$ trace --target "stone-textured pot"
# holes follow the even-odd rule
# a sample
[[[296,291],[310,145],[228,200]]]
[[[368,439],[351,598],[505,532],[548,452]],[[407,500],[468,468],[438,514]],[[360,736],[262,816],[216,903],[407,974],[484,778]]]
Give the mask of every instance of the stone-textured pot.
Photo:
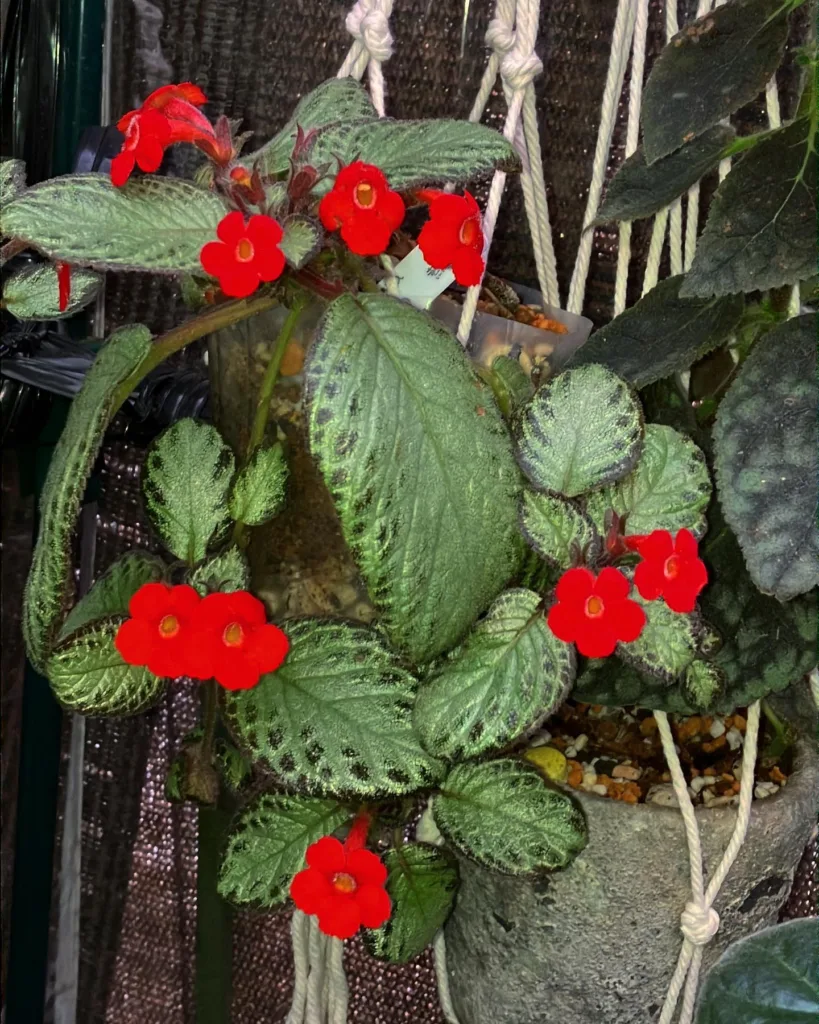
[[[578,797],[588,820],[589,845],[569,868],[531,882],[490,873],[463,860],[456,908],[446,927],[447,956],[453,999],[461,1024],[648,1024],[657,1020],[681,945],[680,914],[690,896],[687,845],[679,811],[651,805],[629,805],[583,793]],[[795,870],[817,820],[819,800],[819,755],[816,744],[816,710],[804,686],[786,703],[776,705],[800,730],[792,774],[786,786],[772,798],[754,802],[746,841],[715,902],[722,926],[704,953],[704,967],[709,968],[730,943],[774,922],[789,892]],[[707,873],[714,870],[730,838],[737,814],[734,808],[696,809]]]

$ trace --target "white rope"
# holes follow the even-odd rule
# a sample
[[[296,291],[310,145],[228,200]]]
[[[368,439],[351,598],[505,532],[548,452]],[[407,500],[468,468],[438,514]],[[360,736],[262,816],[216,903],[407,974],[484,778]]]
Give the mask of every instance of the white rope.
[[[696,250],[699,220],[699,204],[700,186],[698,182],[689,188],[687,199],[684,256],[684,271],[687,272],[691,268]],[[713,0],[699,0],[696,15],[699,18],[710,12]]]
[[[702,851],[696,816],[679,760],[667,716],[664,712],[655,712],[664,752],[672,778],[673,787],[683,819],[688,844],[691,896],[681,916],[681,929],[684,941],[658,1024],[671,1024],[683,986],[685,987],[678,1024],[691,1024],[695,1007],[703,949],[719,929],[719,918],[713,904],[726,877],[734,863],[744,842],[750,818],[760,716],[760,702],[756,701],[749,707],[742,761],[742,771],[737,818],[730,841],[707,887],[704,886]]]
[[[305,1024],[324,1024],[326,1016],[326,995],[324,987],[325,964],[326,960],[326,938],[320,930],[318,924],[318,919],[314,916],[310,916],[308,926],[309,932],[308,943],[309,951],[310,969],[307,981],[307,996],[306,1001]]]
[[[672,276],[683,273],[682,211],[681,199],[677,198],[669,205],[669,238],[670,268]],[[666,41],[669,42],[679,31],[678,13],[677,9],[678,5],[677,0],[666,0]]]
[[[618,103],[622,89],[635,20],[636,7],[632,0],[618,0],[618,4],[611,46],[611,52],[601,108],[601,118],[596,145],[591,182],[583,222],[584,227],[590,225],[598,212],[617,112]],[[593,243],[593,230],[584,230],[581,235],[566,308],[571,312],[581,314]]]
[[[357,0],[347,16],[345,24],[354,41],[336,77],[342,78],[350,76],[360,80],[367,69],[371,96],[379,117],[385,117],[385,94],[382,64],[390,58],[393,52],[393,39],[389,25],[389,19],[393,6],[393,0]]]
[[[293,913],[291,921],[291,937],[294,961],[295,978],[294,983],[294,991],[290,1010],[286,1019],[286,1024],[303,1024],[306,1002],[309,965],[308,945],[309,939],[309,918],[297,908]]]
[[[645,61],[648,18],[648,0],[636,0],[637,4],[634,27],[632,65],[629,93],[629,105],[625,154],[626,160],[636,151],[639,140],[639,130]],[[614,316],[617,316],[625,310],[627,298],[628,272],[631,254],[631,244],[632,222],[622,221],[619,227],[618,259],[615,283]]]
[[[285,1024],[346,1024],[348,1009],[348,988],[343,963],[343,944],[341,940],[326,936],[319,930],[317,918],[306,915],[297,909],[293,913],[291,924],[291,934],[295,971],[294,992]]]
[[[659,276],[659,270],[661,262],[669,213],[668,206],[657,213],[654,220],[647,258],[642,293],[643,297],[656,286]]]
[[[814,668],[809,675],[809,683],[814,701],[819,709],[819,669]]]

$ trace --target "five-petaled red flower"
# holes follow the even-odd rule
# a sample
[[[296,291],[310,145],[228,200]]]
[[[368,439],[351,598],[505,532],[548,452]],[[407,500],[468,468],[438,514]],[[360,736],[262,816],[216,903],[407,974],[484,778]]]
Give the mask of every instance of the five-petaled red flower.
[[[629,599],[630,585],[628,580],[619,570],[606,566],[597,577],[588,568],[573,568],[564,573],[556,587],[557,603],[550,608],[547,618],[550,629],[562,641],[575,643],[580,653],[591,658],[600,658],[613,654],[618,641],[632,642],[639,636],[646,621],[645,613],[638,603]]]
[[[265,215],[253,215],[246,224],[243,214],[234,210],[222,219],[217,228],[218,241],[208,242],[201,250],[200,259],[204,270],[209,274],[218,278],[221,288],[225,295],[237,298],[244,298],[255,292],[261,282],[272,282],[281,275],[285,266],[285,257],[278,245],[284,235],[281,226],[272,218]]]
[[[212,593],[203,599],[197,615],[199,641],[207,655],[210,676],[228,690],[248,689],[256,685],[261,676],[280,667],[289,649],[288,637],[277,626],[267,623],[264,604],[247,591],[237,591],[230,593]]]
[[[211,676],[206,656],[198,636],[198,620],[202,601],[196,590],[188,585],[174,586],[157,582],[144,584],[132,597],[129,606],[130,618],[120,626],[115,639],[115,646],[124,660],[130,664],[146,667],[157,676],[176,678],[183,675],[203,679]]]
[[[698,596],[709,580],[704,562],[698,556],[698,544],[693,534],[688,529],[681,529],[673,540],[670,532],[665,530],[654,530],[650,535],[625,537],[625,543],[627,547],[638,552],[642,559],[636,568],[634,579],[636,587],[644,599],[653,600],[662,597],[669,608],[677,613],[689,613],[694,610]]]
[[[442,270],[451,266],[456,281],[463,286],[480,284],[484,269],[483,251],[484,241],[479,207],[474,198],[466,191],[463,196],[441,193],[423,192],[421,198],[429,198],[430,219],[424,224],[418,238],[418,245],[427,263],[433,268]]]
[[[392,234],[402,223],[405,213],[404,202],[398,193],[390,189],[384,174],[375,166],[357,161],[344,167],[339,171],[332,189],[322,199],[319,206],[319,215],[327,231],[341,228],[341,237],[351,251],[363,256],[378,255],[386,250]]]
[[[56,266],[58,285],[58,306],[60,313],[67,310],[71,294],[71,268],[69,264],[57,261]]]
[[[290,894],[299,910],[309,915],[317,915],[319,928],[325,934],[342,939],[351,938],[361,927],[376,928],[385,923],[391,912],[391,901],[384,888],[387,870],[378,856],[363,848],[350,848],[333,837],[324,837],[308,847],[306,855],[308,868],[295,875],[290,887]]]

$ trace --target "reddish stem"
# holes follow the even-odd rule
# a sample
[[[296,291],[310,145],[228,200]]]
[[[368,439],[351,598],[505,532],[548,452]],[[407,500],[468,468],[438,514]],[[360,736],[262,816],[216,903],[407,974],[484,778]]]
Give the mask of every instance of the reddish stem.
[[[355,819],[348,835],[344,843],[344,848],[348,853],[365,847],[369,830],[372,821],[372,817],[370,813],[366,811],[360,811]]]

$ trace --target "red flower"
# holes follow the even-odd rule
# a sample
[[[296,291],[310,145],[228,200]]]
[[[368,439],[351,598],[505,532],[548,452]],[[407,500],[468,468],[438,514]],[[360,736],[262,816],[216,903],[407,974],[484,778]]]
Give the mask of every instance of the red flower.
[[[171,144],[171,130],[167,119],[156,110],[139,110],[126,115],[118,123],[118,128],[126,134],[121,152],[111,162],[111,181],[117,188],[125,185],[136,164],[145,172],[153,172],[158,169],[162,161],[165,149]]]
[[[635,571],[635,584],[644,600],[655,600],[662,596],[670,609],[679,613],[689,613],[694,610],[698,596],[709,580],[704,562],[698,556],[698,544],[692,533],[686,529],[681,529],[673,541],[670,531],[657,530],[646,536],[625,537],[626,547],[638,551],[642,559]]]
[[[220,241],[209,242],[201,249],[200,260],[206,272],[219,279],[221,288],[225,295],[240,298],[246,297],[255,292],[261,282],[273,281],[281,275],[285,266],[285,258],[278,245],[283,236],[282,228],[275,220],[265,215],[253,215],[246,224],[243,215],[238,210],[226,215],[218,224],[217,233]]]
[[[157,676],[176,678],[183,675],[201,679],[209,678],[211,674],[196,629],[201,600],[196,590],[189,586],[170,586],[163,583],[146,583],[134,594],[129,605],[130,618],[120,626],[115,639],[115,646],[125,661],[132,665],[145,666]]]
[[[362,925],[368,928],[378,928],[389,918],[391,911],[391,900],[383,887],[388,873],[379,857],[364,848],[353,848],[332,837],[323,837],[308,848],[306,855],[308,868],[295,875],[290,887],[290,894],[298,908],[306,914],[318,916],[319,928],[324,934],[344,939],[353,937]]]
[[[485,266],[482,255],[484,243],[480,211],[475,199],[467,192],[460,196],[425,191],[421,195],[429,200],[430,218],[423,227],[418,238],[418,244],[426,261],[431,267],[441,270],[451,267],[457,282],[464,286],[478,285],[481,281]]]
[[[389,188],[386,178],[376,166],[357,161],[340,169],[331,191],[324,196],[319,206],[319,214],[323,224],[330,231],[341,229],[341,237],[351,251],[363,256],[380,254],[387,248],[392,234],[403,222],[405,211],[404,202],[399,194]]]
[[[197,616],[200,643],[207,652],[210,673],[222,686],[230,690],[247,689],[256,685],[263,674],[274,671],[283,663],[289,648],[289,640],[277,626],[267,623],[264,604],[245,590],[230,593],[212,593],[203,599]]]
[[[592,658],[604,657],[613,653],[618,641],[631,642],[639,636],[646,621],[645,611],[636,602],[629,599],[630,583],[618,569],[607,567],[597,577],[587,568],[569,569],[559,580],[556,590],[557,603],[550,608],[547,618],[550,629],[562,641],[576,643],[579,653]]]
[[[58,285],[58,292],[59,296],[58,303],[59,311],[64,312],[67,308],[70,300],[71,292],[71,269],[69,264],[57,261],[56,266]]]

